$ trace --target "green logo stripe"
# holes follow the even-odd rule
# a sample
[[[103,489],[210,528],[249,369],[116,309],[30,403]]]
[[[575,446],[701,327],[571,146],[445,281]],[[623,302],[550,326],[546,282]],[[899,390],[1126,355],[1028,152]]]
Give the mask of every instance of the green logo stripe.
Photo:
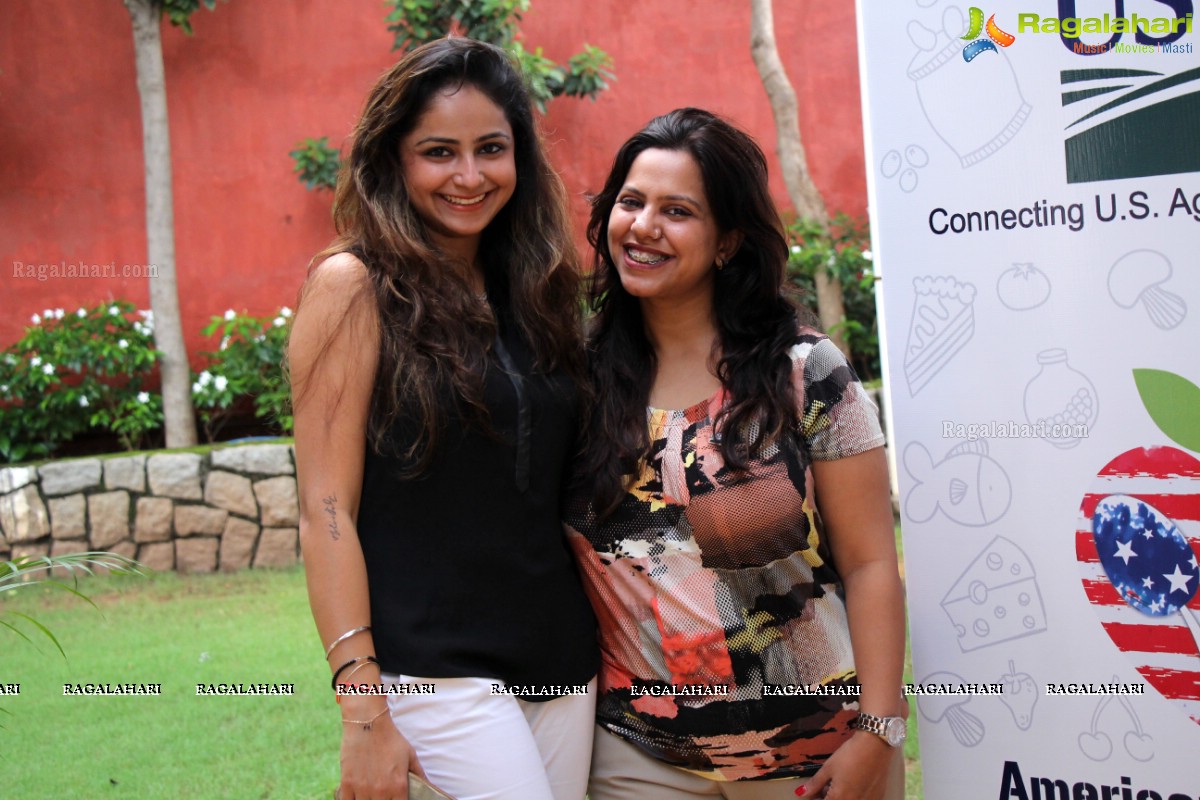
[[[1106,111],[1137,99],[1148,96],[1160,91],[1200,79],[1200,67],[1198,67],[1160,80],[1132,91],[1121,97],[1096,109],[1067,126],[1069,128]]]
[[[1060,73],[1060,83],[1064,84],[1092,80],[1097,80],[1113,78],[1152,76],[1159,76],[1164,73],[1143,70],[1110,68],[1097,68],[1095,69],[1065,70]]]
[[[1062,98],[1062,105],[1066,106],[1070,104],[1115,91],[1130,88],[1128,84],[1122,85],[1099,87],[1083,90],[1063,93]]]
[[[1200,137],[1179,135],[1181,131],[1191,130],[1200,116],[1200,91],[1131,112],[1070,137],[1065,143],[1066,166],[1068,183],[1114,180],[1145,176],[1200,172]]]

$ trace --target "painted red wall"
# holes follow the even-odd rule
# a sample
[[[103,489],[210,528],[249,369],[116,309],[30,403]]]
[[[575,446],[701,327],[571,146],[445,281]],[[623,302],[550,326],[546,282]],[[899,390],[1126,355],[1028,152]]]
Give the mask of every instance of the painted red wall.
[[[184,327],[192,353],[211,346],[198,333],[210,316],[231,307],[262,315],[295,301],[309,258],[332,237],[329,193],[308,193],[296,179],[288,153],[302,137],[327,135],[336,144],[346,135],[374,78],[395,60],[381,2],[233,0],[195,15],[193,37],[163,25],[174,178],[177,260]],[[145,264],[141,128],[129,17],[120,0],[5,0],[0,28],[0,347],[17,339],[32,314],[120,297],[148,307],[146,278],[38,279],[14,276],[14,263]],[[618,79],[596,102],[562,99],[553,102],[545,121],[553,160],[568,183],[581,232],[586,214],[585,192],[599,189],[618,144],[655,114],[684,105],[702,106],[725,115],[756,135],[772,160],[772,189],[783,207],[788,201],[774,161],[775,134],[770,108],[750,56],[747,4],[691,1],[535,0],[523,27],[526,42],[562,62],[586,41],[613,55]],[[864,215],[866,202],[853,4],[779,1],[775,9],[779,47],[801,103],[801,129],[814,178],[831,209]]]

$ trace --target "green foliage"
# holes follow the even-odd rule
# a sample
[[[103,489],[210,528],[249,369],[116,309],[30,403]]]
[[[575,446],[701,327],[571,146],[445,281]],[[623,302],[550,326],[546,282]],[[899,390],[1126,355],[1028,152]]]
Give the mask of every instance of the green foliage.
[[[530,0],[385,0],[393,8],[387,16],[388,28],[395,36],[393,49],[406,52],[420,45],[453,33],[498,45],[511,52],[521,65],[538,108],[544,113],[548,100],[561,95],[594,98],[615,79],[612,59],[605,51],[585,43],[582,51],[570,57],[565,68],[543,55],[541,47],[529,49],[521,42],[519,29],[522,15],[529,8]]]
[[[76,596],[95,607],[94,603],[78,589],[78,573],[95,574],[95,569],[103,569],[115,574],[145,575],[144,567],[138,562],[118,554],[105,552],[86,552],[54,556],[24,556],[0,563],[0,601],[7,599],[17,590],[39,585],[60,589]],[[0,626],[31,644],[34,642],[22,628],[32,628],[34,632],[46,636],[65,660],[66,652],[51,629],[35,618],[27,614],[12,610],[0,615]],[[71,575],[71,584],[49,577],[55,570]]]
[[[180,28],[189,35],[194,33],[190,23],[190,18],[202,5],[210,11],[215,9],[217,0],[151,0],[151,2],[165,13],[172,24]]]
[[[292,311],[285,306],[275,314],[258,318],[229,309],[221,316],[214,316],[203,331],[205,337],[219,336],[218,350],[202,353],[209,366],[195,377],[192,388],[194,401],[208,441],[212,441],[242,398],[251,397],[256,418],[289,434],[293,425],[290,407],[290,390],[283,367]]]
[[[504,47],[515,39],[522,14],[528,9],[530,0],[386,0],[393,10],[387,14],[388,30],[395,35],[393,50],[408,52],[420,45],[442,37],[451,32]]]
[[[142,390],[160,355],[154,346],[152,311],[135,312],[134,305],[120,300],[68,313],[61,309],[49,309],[34,315],[23,337],[0,354],[0,460],[14,462],[49,455],[60,445],[90,428],[106,428],[117,435],[125,449],[134,449],[146,434],[162,425],[161,397]]]
[[[1143,368],[1133,370],[1136,386],[1144,406],[1160,430],[1175,443],[1192,451],[1200,452],[1200,388],[1184,377],[1167,371]]]
[[[611,69],[613,65],[612,59],[605,51],[585,43],[581,52],[569,57],[568,67],[562,93],[572,97],[588,97],[594,101],[599,93],[608,88],[608,81],[616,79]]]
[[[117,574],[145,575],[144,568],[138,562],[118,554],[105,552],[85,552],[55,556],[25,556],[0,563],[0,599],[7,599],[8,593],[38,585],[44,585],[60,589],[76,596],[93,605],[92,601],[78,590],[78,573],[95,574],[95,569],[101,568]],[[52,631],[36,619],[24,613],[12,612],[0,616],[0,626],[33,644],[21,627],[21,623],[9,619],[22,620],[49,639],[65,659],[65,652]],[[71,585],[47,576],[55,570],[69,573],[73,579]]]
[[[841,282],[844,293],[846,316],[841,328],[852,352],[852,363],[860,378],[865,381],[875,380],[881,377],[878,330],[874,292],[875,276],[871,262],[869,231],[866,222],[854,220],[843,213],[835,216],[827,232],[813,220],[799,219],[787,227],[791,250],[788,265],[788,279],[808,298],[815,297],[814,275],[821,269]]]
[[[596,98],[615,78],[612,59],[604,50],[585,43],[581,52],[570,57],[565,68],[548,58],[539,46],[529,50],[522,41],[519,28],[523,12],[528,10],[531,0],[384,0],[391,8],[386,17],[389,31],[394,34],[393,50],[406,52],[452,33],[487,42],[505,48],[520,65],[533,101],[540,112],[544,114],[550,101],[559,96]],[[296,164],[295,170],[307,189],[334,188],[339,165],[338,152],[328,146],[327,136],[319,139],[305,138],[291,154]]]
[[[327,137],[314,138],[308,137],[297,144],[297,148],[289,153],[295,163],[294,170],[307,189],[335,189],[339,168],[339,151],[330,146]]]

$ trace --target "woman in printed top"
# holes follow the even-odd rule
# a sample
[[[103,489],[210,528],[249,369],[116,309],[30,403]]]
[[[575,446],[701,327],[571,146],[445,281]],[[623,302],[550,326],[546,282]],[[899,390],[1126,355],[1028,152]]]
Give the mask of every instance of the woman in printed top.
[[[602,660],[590,800],[681,800],[694,797],[761,798],[826,797],[838,800],[901,798],[904,622],[887,472],[876,410],[840,351],[825,336],[798,322],[798,311],[782,292],[789,247],[768,191],[765,157],[750,137],[705,110],[681,109],[655,119],[623,145],[592,211],[588,233],[597,254],[591,296],[597,314],[589,352],[597,402],[576,492],[567,506],[568,536],[600,623]]]
[[[594,719],[595,622],[562,533],[560,491],[580,424],[576,382],[584,374],[577,273],[562,184],[547,163],[522,78],[503,50],[458,37],[419,47],[378,80],[356,127],[334,200],[338,239],[319,256],[303,290],[290,345],[302,545],[312,611],[326,652],[342,719],[340,800],[404,799],[410,770],[458,799],[580,800],[585,792]]]

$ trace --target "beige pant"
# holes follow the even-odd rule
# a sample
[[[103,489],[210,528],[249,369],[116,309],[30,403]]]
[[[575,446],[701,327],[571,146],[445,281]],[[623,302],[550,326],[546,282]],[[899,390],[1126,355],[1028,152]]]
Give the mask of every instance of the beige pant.
[[[796,789],[805,783],[805,779],[789,779],[762,781],[714,781],[657,761],[618,737],[597,726],[594,736],[591,774],[588,790],[589,800],[692,800],[696,798],[725,798],[729,800],[794,800]],[[902,800],[904,789],[904,768],[903,753],[897,748],[887,796],[889,800]]]

